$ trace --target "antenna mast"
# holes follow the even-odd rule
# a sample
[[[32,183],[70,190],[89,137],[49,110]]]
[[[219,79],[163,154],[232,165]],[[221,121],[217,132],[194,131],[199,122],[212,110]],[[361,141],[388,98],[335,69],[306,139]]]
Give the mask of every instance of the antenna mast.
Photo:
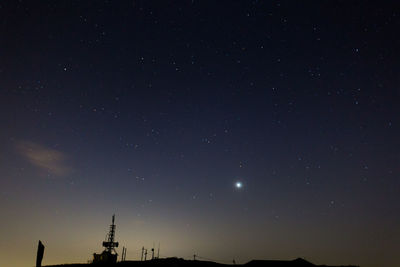
[[[119,243],[114,241],[115,235],[115,231],[116,225],[114,224],[115,220],[115,215],[113,215],[112,218],[112,224],[110,225],[110,229],[108,235],[107,241],[104,241],[103,244],[102,244],[106,251],[110,253],[113,252],[115,252],[116,254],[115,248],[118,247]]]
[[[93,255],[93,263],[116,263],[117,261],[118,254],[115,249],[120,244],[117,242],[115,242],[115,231],[116,227],[115,222],[115,213],[112,217],[112,224],[110,225],[109,232],[106,237],[106,240],[102,242],[102,246],[105,248],[103,252],[99,254],[95,253]],[[123,255],[126,254],[126,250],[124,251],[123,249]]]

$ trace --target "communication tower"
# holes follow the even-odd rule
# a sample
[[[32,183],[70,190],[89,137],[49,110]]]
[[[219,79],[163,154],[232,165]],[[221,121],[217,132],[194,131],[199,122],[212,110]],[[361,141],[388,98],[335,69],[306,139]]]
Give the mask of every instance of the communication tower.
[[[109,233],[108,233],[105,241],[103,241],[102,246],[106,249],[100,254],[93,253],[93,263],[115,263],[117,260],[118,253],[116,252],[115,248],[118,247],[119,243],[115,241],[115,232],[116,226],[114,222],[115,220],[115,215],[113,215],[112,218],[112,224],[111,224],[109,229]]]

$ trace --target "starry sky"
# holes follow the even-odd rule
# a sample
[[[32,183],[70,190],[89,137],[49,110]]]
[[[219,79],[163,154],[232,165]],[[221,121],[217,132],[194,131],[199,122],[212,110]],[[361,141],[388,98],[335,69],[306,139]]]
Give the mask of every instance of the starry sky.
[[[354,264],[369,267],[398,267],[400,243],[400,100],[400,10],[397,1],[158,1],[20,1],[0,2],[0,204],[1,219],[0,266],[34,266],[38,239],[46,246],[43,264],[87,262],[93,253],[102,251],[101,243],[108,230],[112,214],[116,214],[116,239],[127,248],[127,259],[140,259],[141,248],[161,245],[160,256],[209,259],[224,263],[244,263],[252,259],[291,259],[302,257],[316,264]]]

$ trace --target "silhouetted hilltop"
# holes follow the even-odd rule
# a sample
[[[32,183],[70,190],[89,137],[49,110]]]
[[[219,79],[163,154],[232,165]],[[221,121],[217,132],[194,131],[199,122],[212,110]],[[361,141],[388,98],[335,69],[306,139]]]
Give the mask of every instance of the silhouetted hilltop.
[[[164,259],[157,259],[145,261],[130,261],[118,262],[115,264],[75,264],[53,265],[48,265],[45,267],[73,267],[92,266],[96,266],[131,267],[212,267],[235,266],[232,264],[222,264],[214,262],[208,261],[190,260],[186,260],[178,258],[166,258]],[[340,267],[338,266],[315,265],[303,259],[299,258],[291,261],[275,260],[253,260],[245,264],[235,264],[243,267],[314,267]],[[339,266],[342,267],[357,267],[355,266]]]
[[[246,266],[253,267],[272,266],[290,266],[308,267],[317,266],[301,258],[296,259],[291,261],[273,260],[253,260],[243,265]]]

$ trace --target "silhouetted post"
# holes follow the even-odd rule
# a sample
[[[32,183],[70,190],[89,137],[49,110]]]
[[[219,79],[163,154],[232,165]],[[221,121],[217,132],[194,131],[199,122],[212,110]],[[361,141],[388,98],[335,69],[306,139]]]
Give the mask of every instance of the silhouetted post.
[[[193,259],[195,262],[196,258],[196,254],[193,255]]]
[[[44,252],[44,248],[45,248],[41,241],[39,239],[38,245],[37,256],[36,263],[36,267],[41,267],[41,263],[43,258]]]
[[[147,249],[145,249],[145,260],[144,258],[145,262],[147,258]]]
[[[233,259],[233,265],[236,265],[235,259]]]
[[[141,260],[142,261],[143,261],[144,249],[144,247],[142,247]]]
[[[152,259],[151,257],[152,261],[154,258],[154,247],[151,249],[152,253]]]
[[[158,247],[157,259],[159,259],[160,245],[160,241]]]
[[[126,257],[126,248],[124,247],[123,246],[122,253],[121,261],[125,261]]]

